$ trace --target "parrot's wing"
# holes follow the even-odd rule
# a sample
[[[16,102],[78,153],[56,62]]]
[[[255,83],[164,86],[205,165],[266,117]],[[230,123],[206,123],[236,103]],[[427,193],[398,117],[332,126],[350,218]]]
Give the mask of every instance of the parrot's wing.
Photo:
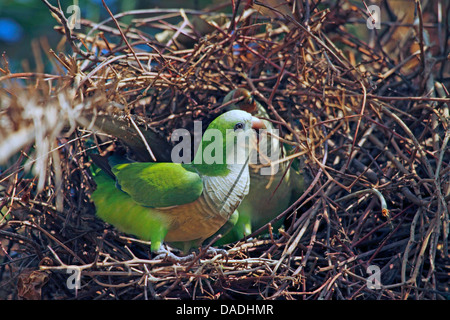
[[[190,203],[198,199],[203,191],[203,182],[200,176],[194,171],[190,170],[184,165],[176,163],[127,163],[114,166],[112,170],[122,191],[130,195],[134,201],[143,206],[158,208],[168,207]]]

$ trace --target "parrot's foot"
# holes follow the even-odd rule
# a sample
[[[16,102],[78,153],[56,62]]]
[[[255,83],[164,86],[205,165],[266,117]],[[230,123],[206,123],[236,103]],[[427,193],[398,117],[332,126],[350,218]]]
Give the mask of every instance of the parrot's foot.
[[[214,257],[214,256],[221,255],[225,258],[228,258],[228,252],[226,250],[217,248],[209,247],[206,252],[206,255],[210,255]]]
[[[170,262],[175,263],[182,263],[194,260],[201,253],[197,252],[196,253],[192,253],[188,255],[180,257],[169,251],[170,250],[161,246],[160,249],[155,252],[157,254],[155,258],[153,258],[157,260],[159,259]],[[209,247],[204,254],[206,256],[211,256],[216,257],[214,256],[221,255],[225,258],[228,259],[228,254],[227,250],[210,247]]]
[[[165,248],[161,247],[155,252],[157,255],[154,259],[158,260],[159,259],[174,263],[183,263],[189,261],[190,261],[194,258],[194,254],[191,254],[183,257],[179,257]]]

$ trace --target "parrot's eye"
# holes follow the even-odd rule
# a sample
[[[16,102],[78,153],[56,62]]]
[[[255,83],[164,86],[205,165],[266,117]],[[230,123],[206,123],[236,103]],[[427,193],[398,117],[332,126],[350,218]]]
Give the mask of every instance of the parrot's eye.
[[[244,129],[244,123],[240,122],[236,124],[235,123],[234,129],[235,131],[240,129]]]

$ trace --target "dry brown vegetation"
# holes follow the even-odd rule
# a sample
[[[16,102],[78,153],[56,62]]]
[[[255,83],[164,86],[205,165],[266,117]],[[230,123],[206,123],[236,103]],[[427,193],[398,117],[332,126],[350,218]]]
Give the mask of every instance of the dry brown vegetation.
[[[371,31],[366,27],[367,9],[341,1],[297,1],[298,7],[275,7],[268,0],[248,8],[244,2],[230,14],[218,14],[224,7],[203,11],[150,9],[118,14],[100,23],[81,20],[82,29],[71,30],[62,10],[45,1],[59,22],[58,27],[63,36],[59,48],[35,47],[37,70],[11,74],[5,55],[0,71],[0,297],[8,299],[313,299],[449,299],[450,266],[448,244],[450,199],[449,102],[449,4],[443,1],[413,6],[418,22],[398,21],[403,29],[384,23],[381,30]],[[145,158],[148,148],[141,143],[148,130],[168,138],[174,128],[191,128],[194,120],[213,119],[220,111],[222,98],[230,89],[245,86],[265,106],[286,139],[291,141],[306,158],[305,174],[311,178],[306,192],[278,218],[290,217],[284,231],[266,236],[257,234],[225,247],[229,255],[205,256],[202,250],[193,261],[177,264],[152,258],[148,244],[120,233],[96,218],[90,195],[95,186],[90,173],[89,151],[132,150]],[[371,264],[380,267],[381,286],[373,289],[367,281]],[[92,125],[102,117],[116,122],[106,134],[95,132]],[[70,290],[66,281],[75,269],[80,272],[81,289]],[[45,74],[42,60],[51,62],[52,71]],[[120,23],[122,17],[133,16],[130,25]],[[40,59],[41,48],[47,57]]]

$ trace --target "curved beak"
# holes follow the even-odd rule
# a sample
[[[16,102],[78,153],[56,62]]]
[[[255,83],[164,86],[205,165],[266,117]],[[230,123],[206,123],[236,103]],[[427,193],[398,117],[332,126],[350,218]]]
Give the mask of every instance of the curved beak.
[[[258,130],[259,129],[266,129],[266,127],[263,121],[262,120],[255,117],[252,117],[252,122],[251,120],[252,125],[252,129]]]

